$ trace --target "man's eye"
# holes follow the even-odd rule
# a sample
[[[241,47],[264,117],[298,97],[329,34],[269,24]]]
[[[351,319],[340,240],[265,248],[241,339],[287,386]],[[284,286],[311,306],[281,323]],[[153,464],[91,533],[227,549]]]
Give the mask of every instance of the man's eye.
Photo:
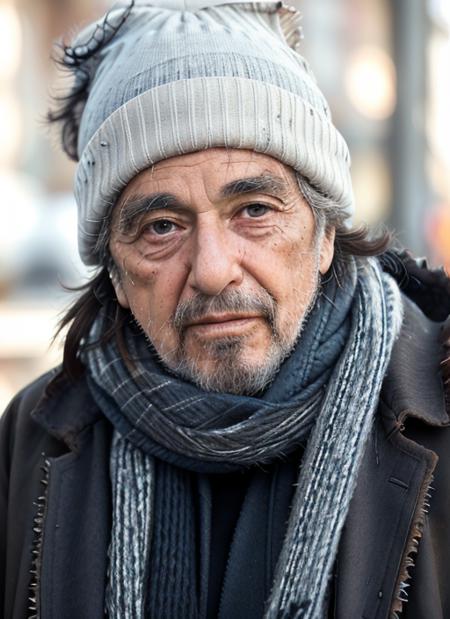
[[[270,210],[268,206],[261,204],[256,203],[246,206],[244,210],[248,215],[249,217],[256,218],[264,216],[269,210]]]
[[[148,229],[152,232],[158,235],[164,235],[168,234],[172,232],[176,229],[176,225],[172,222],[170,220],[166,220],[162,219],[149,224]]]

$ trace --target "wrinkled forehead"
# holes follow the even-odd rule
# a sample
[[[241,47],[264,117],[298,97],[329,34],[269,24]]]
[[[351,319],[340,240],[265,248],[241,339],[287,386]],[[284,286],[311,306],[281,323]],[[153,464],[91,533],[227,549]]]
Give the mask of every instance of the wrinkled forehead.
[[[221,199],[236,193],[235,184],[247,192],[261,188],[283,193],[298,187],[294,171],[289,166],[270,156],[249,150],[213,148],[198,152],[174,157],[160,162],[136,175],[126,186],[117,202],[122,205],[131,195],[139,193],[143,194],[158,191],[167,191],[171,193],[203,187],[211,198]]]

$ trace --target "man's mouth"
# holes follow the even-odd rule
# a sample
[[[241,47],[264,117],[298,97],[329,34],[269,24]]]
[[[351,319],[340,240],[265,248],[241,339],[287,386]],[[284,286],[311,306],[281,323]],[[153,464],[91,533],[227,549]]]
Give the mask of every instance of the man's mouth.
[[[185,326],[185,330],[192,330],[197,336],[214,337],[230,337],[244,335],[251,329],[255,327],[255,323],[264,319],[258,314],[215,314],[201,317],[190,322]]]

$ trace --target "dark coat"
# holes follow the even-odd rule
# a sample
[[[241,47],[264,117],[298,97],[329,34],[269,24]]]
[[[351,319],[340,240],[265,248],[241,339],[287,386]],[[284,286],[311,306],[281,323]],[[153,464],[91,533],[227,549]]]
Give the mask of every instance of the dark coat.
[[[425,317],[413,303],[408,302],[402,332],[396,344],[379,403],[372,436],[368,443],[342,537],[334,577],[331,615],[340,619],[386,619],[403,606],[401,601],[409,591],[401,616],[407,619],[442,619],[450,617],[450,583],[446,571],[450,561],[450,419],[446,408],[444,383],[450,376],[450,327]],[[48,619],[100,619],[104,614],[104,596],[111,515],[109,452],[112,428],[93,401],[83,377],[74,385],[58,369],[42,377],[17,395],[1,420],[0,447],[0,604],[5,619],[21,619],[34,615]],[[413,295],[435,320],[442,318],[445,302],[450,306],[449,282],[439,275],[428,288],[429,271],[407,277],[419,289]]]

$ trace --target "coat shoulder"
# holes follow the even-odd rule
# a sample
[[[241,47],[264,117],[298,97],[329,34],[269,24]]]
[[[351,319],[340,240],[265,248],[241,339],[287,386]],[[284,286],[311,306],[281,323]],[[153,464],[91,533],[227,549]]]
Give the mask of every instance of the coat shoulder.
[[[42,375],[18,392],[0,417],[0,465],[2,469],[8,471],[14,462],[18,459],[24,464],[29,460],[33,460],[33,455],[41,452],[53,441],[33,417],[33,412],[37,410],[50,396],[49,392],[60,375],[60,367],[56,367]]]
[[[33,409],[44,395],[48,386],[58,374],[61,368],[58,366],[41,375],[20,390],[11,401],[5,411],[5,415],[13,411],[17,411],[25,409],[29,410]]]
[[[24,417],[29,417],[32,412],[44,395],[47,387],[56,374],[56,367],[40,376],[20,390],[13,398],[0,416],[0,426],[1,432],[7,426],[15,425]]]
[[[43,374],[20,390],[11,401],[4,412],[0,417],[0,432],[2,435],[7,431],[6,428],[10,431],[15,427],[24,423],[31,419],[31,414],[42,400],[45,396],[50,385],[60,372],[60,368],[57,367]]]
[[[450,277],[443,268],[430,268],[425,259],[415,259],[409,252],[391,249],[380,256],[379,260],[383,270],[394,278],[402,292],[432,322],[440,325],[440,340],[438,344],[439,356],[437,360],[440,365],[446,403],[447,412],[450,417]]]
[[[416,259],[406,251],[389,250],[379,257],[379,261],[383,270],[395,279],[401,291],[431,320],[435,322],[445,322],[450,316],[450,278],[443,268],[430,268],[425,259]]]

